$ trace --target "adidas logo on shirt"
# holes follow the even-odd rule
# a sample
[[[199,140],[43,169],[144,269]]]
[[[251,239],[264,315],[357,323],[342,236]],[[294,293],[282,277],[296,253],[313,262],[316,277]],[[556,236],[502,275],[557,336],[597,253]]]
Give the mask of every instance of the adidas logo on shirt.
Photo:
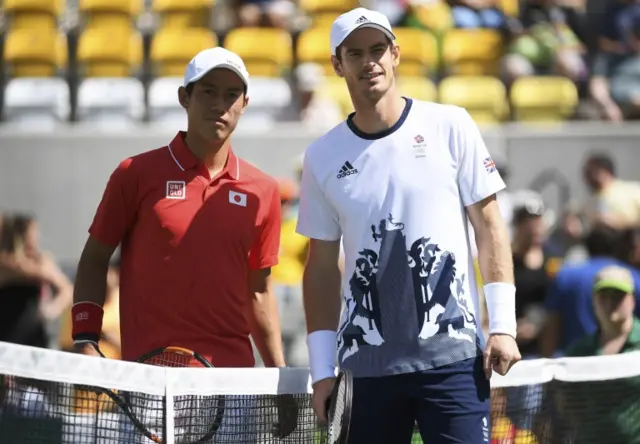
[[[364,16],[360,16],[356,21],[355,24],[358,25],[368,22],[369,22],[369,19]]]
[[[342,167],[339,172],[337,176],[338,179],[340,179],[350,175],[357,174],[358,170],[353,167],[350,162],[347,161]]]

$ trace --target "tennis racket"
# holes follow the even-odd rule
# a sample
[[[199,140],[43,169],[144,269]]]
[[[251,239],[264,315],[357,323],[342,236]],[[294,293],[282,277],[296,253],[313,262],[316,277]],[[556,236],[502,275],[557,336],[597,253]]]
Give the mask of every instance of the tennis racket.
[[[332,393],[327,401],[328,437],[327,444],[346,444],[349,436],[353,390],[352,386],[353,384],[351,371],[345,369],[341,369],[338,375]]]
[[[106,395],[120,408],[142,434],[154,442],[160,444],[164,443],[162,437],[150,430],[154,419],[149,417],[154,409],[148,407],[149,399],[145,397],[126,392],[119,394],[110,389],[96,388],[98,392]],[[178,401],[182,403],[181,410],[190,411],[200,411],[205,410],[206,415],[198,415],[194,418],[187,418],[188,422],[197,421],[197,424],[182,424],[192,430],[196,428],[197,432],[188,433],[190,437],[197,435],[188,443],[204,443],[213,437],[220,428],[224,413],[225,397],[216,397],[214,401],[204,400],[208,405],[201,405],[202,400],[195,400],[196,405],[184,406],[184,402]],[[175,368],[188,367],[214,368],[210,362],[199,354],[188,349],[177,347],[164,347],[145,354],[136,360],[137,362],[164,367],[171,367]],[[157,406],[157,400],[153,399],[152,403]],[[177,423],[179,418],[175,418]]]

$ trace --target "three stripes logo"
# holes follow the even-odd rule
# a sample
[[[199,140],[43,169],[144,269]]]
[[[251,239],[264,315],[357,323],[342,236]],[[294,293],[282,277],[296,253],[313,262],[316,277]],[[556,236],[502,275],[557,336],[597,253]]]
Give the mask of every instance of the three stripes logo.
[[[364,23],[369,22],[369,20],[368,18],[364,16],[360,16],[356,21],[355,23],[356,25],[360,25]]]
[[[346,161],[340,170],[337,176],[338,179],[340,179],[350,175],[357,174],[358,170],[353,167],[349,161]]]

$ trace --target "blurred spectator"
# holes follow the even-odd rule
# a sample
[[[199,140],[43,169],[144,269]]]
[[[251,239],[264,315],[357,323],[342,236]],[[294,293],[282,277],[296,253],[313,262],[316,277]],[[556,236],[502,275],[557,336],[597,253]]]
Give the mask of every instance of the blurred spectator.
[[[505,16],[499,7],[499,0],[447,0],[451,8],[454,26],[458,28],[474,29],[478,28],[501,29],[505,26]]]
[[[323,86],[325,81],[323,69],[320,65],[313,63],[302,63],[295,70],[300,106],[300,119],[307,127],[323,131],[330,129],[342,121],[343,118],[340,107],[332,98],[322,93]]]
[[[594,333],[597,329],[597,325],[592,302],[592,292],[594,279],[603,268],[614,265],[630,269],[636,281],[636,288],[640,289],[640,271],[636,270],[614,257],[618,254],[621,237],[620,232],[610,227],[602,225],[596,225],[588,235],[585,243],[590,258],[582,264],[566,265],[560,270],[545,299],[545,308],[547,312],[547,320],[540,339],[540,349],[543,357],[551,357],[558,351],[562,352],[566,351],[568,346],[585,335]]]
[[[46,348],[50,345],[47,330],[48,322],[55,320],[72,304],[72,284],[60,269],[50,255],[40,250],[38,239],[38,225],[34,218],[24,215],[3,216],[2,230],[0,237],[0,341]]]
[[[600,32],[597,41],[598,49],[593,62],[592,75],[589,87],[591,95],[607,120],[615,122],[620,122],[627,118],[640,118],[640,4],[635,0],[618,0],[611,1],[607,11],[602,19]]]
[[[239,26],[246,27],[254,27],[263,26],[281,28],[287,28],[288,20],[295,10],[295,4],[288,0],[237,0],[235,7]]]
[[[523,76],[554,74],[565,76],[575,81],[585,80],[587,75],[585,36],[582,18],[584,9],[583,1],[570,3],[565,1],[555,0],[529,0],[523,4],[520,15],[520,29],[515,29],[506,55],[503,60],[503,68],[506,81],[511,82],[517,78]]]
[[[297,366],[306,365],[306,334],[302,295],[302,278],[308,243],[308,239],[296,233],[297,215],[294,205],[298,199],[298,186],[294,181],[287,179],[279,180],[282,214],[282,223],[279,256],[279,263],[272,270],[271,276],[273,281],[275,295],[277,299],[281,324],[282,336],[286,362]]]
[[[614,266],[605,268],[599,272],[592,287],[593,294],[592,298],[598,327],[594,333],[585,336],[567,350],[567,356],[580,357],[615,354],[640,351],[640,319],[634,315],[636,300],[634,296],[634,279],[629,270]],[[632,396],[638,393],[640,378],[636,377],[624,382],[628,387],[630,397],[625,398],[624,402],[611,398],[611,392],[601,385],[597,390],[592,390],[581,384],[565,386],[562,395],[574,405],[580,405],[579,415],[575,409],[566,409],[560,411],[572,425],[571,429],[575,431],[574,442],[627,443],[637,442],[640,416],[640,399]]]
[[[627,262],[630,265],[640,270],[640,228],[633,228],[626,231],[624,236],[623,243],[623,249],[621,257],[623,261]]]
[[[556,253],[545,243],[547,231],[544,218],[545,207],[542,198],[538,196],[530,199],[516,208],[514,212],[514,235],[512,247],[514,263],[514,276],[517,293],[516,302],[516,313],[518,324],[517,342],[523,358],[535,358],[539,351],[538,340],[540,331],[544,323],[544,300],[550,281],[555,274],[556,262],[561,256]]]
[[[530,430],[520,427],[512,422],[508,415],[508,405],[510,400],[506,393],[506,389],[502,388],[493,388],[491,396],[491,444],[509,443],[528,444],[538,444],[538,441]]]
[[[369,0],[367,8],[383,13],[388,18],[392,26],[402,26],[407,18],[407,15],[409,11],[408,6],[411,1],[405,0]]]
[[[583,171],[584,179],[593,196],[586,204],[586,215],[590,224],[603,223],[619,229],[624,229],[634,226],[640,226],[640,182],[633,182],[621,180],[616,177],[616,169],[612,158],[606,154],[598,153],[590,156],[585,163]]]
[[[548,242],[564,259],[564,263],[573,263],[585,261],[587,254],[582,244],[582,240],[584,236],[584,226],[580,216],[580,212],[576,206],[569,204],[560,218],[560,222],[549,238]]]

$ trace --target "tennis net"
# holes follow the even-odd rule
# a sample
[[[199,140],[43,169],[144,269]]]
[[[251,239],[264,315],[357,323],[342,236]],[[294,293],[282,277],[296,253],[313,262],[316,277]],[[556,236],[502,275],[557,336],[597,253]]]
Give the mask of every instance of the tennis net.
[[[310,389],[308,369],[186,369],[164,368],[0,343],[0,444],[57,444],[68,443],[89,444],[153,443],[147,435],[155,435],[166,444],[209,443],[256,444],[260,443],[319,444],[325,441],[324,429],[317,424],[310,403]],[[640,443],[640,352],[607,357],[525,361],[516,365],[506,377],[493,376],[492,384],[491,442],[495,444],[574,443],[596,443],[619,444]],[[124,405],[147,430],[143,432],[125,412]],[[116,393],[119,403],[107,395],[107,390]],[[422,442],[416,432],[414,444]]]

